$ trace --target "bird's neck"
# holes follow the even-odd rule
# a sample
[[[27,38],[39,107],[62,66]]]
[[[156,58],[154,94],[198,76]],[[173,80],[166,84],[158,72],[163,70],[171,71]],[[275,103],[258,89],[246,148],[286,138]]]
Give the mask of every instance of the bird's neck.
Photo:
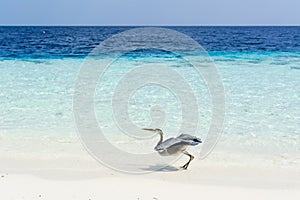
[[[158,143],[156,144],[159,145],[163,142],[163,134],[161,133],[159,133],[160,139]]]

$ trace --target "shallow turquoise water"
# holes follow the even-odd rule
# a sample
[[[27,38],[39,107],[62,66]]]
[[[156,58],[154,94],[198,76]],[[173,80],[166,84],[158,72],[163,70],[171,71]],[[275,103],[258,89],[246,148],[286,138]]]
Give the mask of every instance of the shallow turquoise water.
[[[278,156],[287,154],[294,163],[299,162],[300,158],[300,53],[268,52],[269,53],[254,52],[240,53],[226,52],[210,53],[222,77],[226,96],[226,116],[223,133],[217,146],[217,151],[230,152],[240,155],[252,153]],[[76,127],[73,117],[72,97],[77,74],[84,60],[83,58],[66,58],[62,59],[5,59],[0,61],[0,132],[2,136],[23,134],[27,136],[34,132],[44,135],[58,135],[62,137],[76,137]],[[157,86],[148,86],[146,92],[138,91],[134,94],[129,102],[129,113],[132,121],[140,127],[149,125],[149,109],[153,106],[160,106],[166,110],[166,118],[163,128],[168,136],[173,136],[177,134],[181,118],[180,107],[174,95],[165,89]],[[95,111],[100,127],[105,131],[112,135],[114,139],[119,137],[118,142],[126,142],[115,125],[112,111],[109,105],[113,89],[122,76],[127,72],[125,68],[132,64],[132,60],[124,58],[107,70],[99,82],[95,94]],[[205,84],[196,74],[192,67],[181,65],[176,59],[169,62],[191,84],[199,101],[199,135],[204,139],[210,124],[211,116],[210,97]]]

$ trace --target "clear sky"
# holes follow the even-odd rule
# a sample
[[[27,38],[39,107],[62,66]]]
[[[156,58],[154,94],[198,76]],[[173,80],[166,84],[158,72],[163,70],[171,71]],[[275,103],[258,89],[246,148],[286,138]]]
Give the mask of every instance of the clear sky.
[[[291,25],[300,24],[300,0],[179,0],[83,0],[0,0],[0,24],[5,25],[10,25],[14,24],[21,25]]]

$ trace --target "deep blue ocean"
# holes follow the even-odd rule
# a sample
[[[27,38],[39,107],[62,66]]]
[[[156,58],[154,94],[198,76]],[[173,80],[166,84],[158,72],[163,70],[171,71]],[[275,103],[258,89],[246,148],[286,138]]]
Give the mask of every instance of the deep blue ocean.
[[[216,149],[216,160],[220,161],[228,159],[240,164],[242,160],[248,163],[255,153],[257,159],[255,165],[264,161],[281,165],[299,166],[300,158],[300,27],[166,27],[183,33],[195,40],[206,50],[215,63],[223,82],[226,99],[226,111],[223,132]],[[0,28],[0,141],[16,136],[30,138],[46,139],[54,135],[65,138],[76,137],[76,127],[73,114],[73,99],[74,87],[78,73],[87,55],[100,43],[114,35],[136,27],[62,27],[26,26],[22,27],[9,26]],[[115,124],[111,104],[111,99],[115,88],[124,75],[140,63],[163,63],[167,63],[190,83],[195,95],[199,101],[199,113],[198,136],[204,139],[209,128],[211,120],[211,103],[209,93],[204,81],[196,75],[192,68],[185,66],[180,58],[165,55],[156,57],[139,56],[130,58],[125,56],[112,65],[103,75],[97,86],[95,93],[95,113],[100,126],[104,131],[112,134],[108,136],[111,142],[120,145],[130,152],[131,148],[135,149],[134,144],[139,145],[141,151],[152,151],[157,138],[148,141],[149,145],[122,136]],[[172,92],[155,86],[149,86],[143,91],[138,90],[128,101],[128,112],[131,120],[140,127],[148,127],[150,118],[148,110],[153,106],[158,106],[165,109],[165,120],[161,127],[166,133],[167,137],[177,135],[182,117],[181,108]],[[12,149],[7,142],[3,142],[1,148],[8,149]],[[176,39],[171,38],[174,45],[178,45]],[[23,141],[11,139],[17,143]]]
[[[21,27],[10,26],[6,27],[0,27],[0,55],[1,59],[12,58],[36,58],[71,57],[84,57],[96,46],[101,42],[113,35],[136,27],[51,27],[38,27],[27,26]],[[183,33],[191,37],[199,43],[209,52],[277,52],[300,52],[300,27],[221,27],[215,27],[166,27]]]

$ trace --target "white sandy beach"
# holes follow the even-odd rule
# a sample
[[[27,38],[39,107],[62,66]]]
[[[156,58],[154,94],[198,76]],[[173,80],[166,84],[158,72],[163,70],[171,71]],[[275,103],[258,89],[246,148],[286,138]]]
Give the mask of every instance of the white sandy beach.
[[[36,177],[21,175],[8,175],[1,179],[1,199],[71,199],[138,199],[222,199],[281,199],[298,199],[300,194],[300,190],[290,189],[284,189],[280,188],[274,189],[265,189],[249,187],[210,185],[203,185],[195,183],[180,183],[180,178],[177,178],[177,182],[160,179],[154,180],[152,179],[132,177],[100,178],[85,180],[60,181],[41,179]],[[257,186],[259,186],[259,179],[257,179]]]
[[[252,172],[253,176],[247,175],[245,177],[240,173],[231,173],[229,177],[227,170],[217,172],[211,171],[203,171],[203,177],[200,172],[193,175],[196,171],[202,168],[193,167],[189,171],[183,172],[158,172],[149,176],[120,175],[112,171],[110,175],[101,177],[97,176],[95,178],[67,180],[47,179],[32,175],[14,174],[3,174],[0,182],[1,194],[1,199],[73,199],[154,199],[252,199],[290,199],[288,200],[298,199],[300,195],[299,184],[299,173],[297,181],[295,176],[285,177],[279,174],[277,177],[274,171],[273,175],[256,172]],[[197,182],[194,178],[194,176],[199,179]],[[63,171],[60,177],[64,177]]]
[[[36,144],[29,143],[30,140],[23,140],[23,145],[14,150],[8,146],[6,138],[2,138],[1,142],[0,183],[0,187],[1,199],[8,199],[15,200],[22,199],[26,200],[43,199],[51,200],[100,199],[221,199],[280,199],[299,200],[300,192],[300,172],[297,167],[258,166],[260,167],[241,165],[241,166],[222,163],[213,163],[214,153],[206,159],[202,160],[195,159],[187,171],[181,170],[176,170],[178,166],[185,162],[186,158],[182,158],[171,166],[163,170],[157,172],[151,171],[151,165],[148,172],[142,175],[126,174],[122,173],[106,168],[92,158],[83,148],[78,140],[63,141],[57,142],[51,138],[52,143],[44,143],[42,142],[38,145],[37,141],[30,141]],[[10,145],[14,145],[11,139]],[[21,141],[16,139],[16,143]]]

